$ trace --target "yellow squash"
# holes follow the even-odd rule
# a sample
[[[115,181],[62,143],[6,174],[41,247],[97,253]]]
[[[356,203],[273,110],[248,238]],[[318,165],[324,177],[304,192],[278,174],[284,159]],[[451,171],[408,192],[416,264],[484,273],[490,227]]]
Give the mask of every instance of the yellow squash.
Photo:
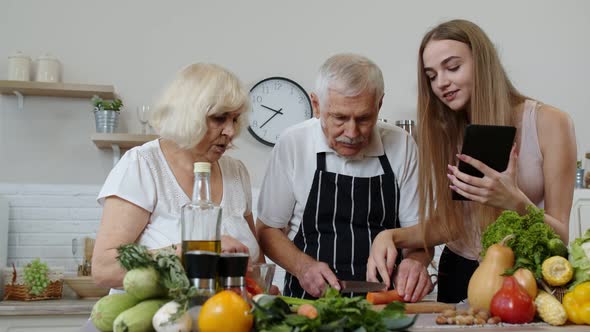
[[[487,249],[485,257],[473,274],[469,282],[468,289],[468,301],[471,307],[476,308],[489,310],[492,297],[502,286],[504,278],[502,275],[505,271],[513,266],[514,262],[514,254],[511,248],[504,244],[514,236],[508,236],[499,243],[494,244]]]

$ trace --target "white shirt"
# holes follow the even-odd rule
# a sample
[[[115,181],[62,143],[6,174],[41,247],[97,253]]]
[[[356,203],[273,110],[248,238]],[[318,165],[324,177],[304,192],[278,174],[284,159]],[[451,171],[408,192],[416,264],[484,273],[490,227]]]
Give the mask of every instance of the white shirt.
[[[399,220],[402,227],[410,226],[418,223],[418,204],[417,193],[418,173],[417,150],[415,142],[405,130],[385,123],[378,122],[371,135],[370,144],[354,158],[341,157],[330,147],[321,127],[320,120],[315,117],[290,128],[282,134],[272,153],[262,185],[258,202],[259,219],[268,226],[276,228],[285,228],[291,241],[298,232],[316,168],[316,156],[318,152],[326,152],[326,171],[357,177],[370,177],[384,174],[378,157],[386,153],[400,188]]]
[[[178,183],[163,154],[158,140],[154,140],[129,150],[121,159],[110,173],[99,194],[98,199],[99,204],[103,205],[105,197],[112,196],[117,196],[134,204],[146,210],[151,213],[149,222],[139,238],[138,243],[150,249],[160,248],[181,242],[180,228],[181,208],[191,201]],[[222,234],[234,237],[249,248],[250,257],[254,261],[258,261],[259,249],[258,244],[247,223],[244,216],[251,214],[252,198],[249,174],[242,162],[227,156],[222,156],[218,161],[222,175],[223,187],[222,200],[220,204],[222,211]]]

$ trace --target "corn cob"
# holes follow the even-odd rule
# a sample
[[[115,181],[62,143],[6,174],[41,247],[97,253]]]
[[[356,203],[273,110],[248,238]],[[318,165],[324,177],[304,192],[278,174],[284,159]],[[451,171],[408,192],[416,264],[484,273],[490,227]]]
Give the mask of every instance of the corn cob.
[[[544,291],[540,290],[535,300],[535,304],[537,308],[537,312],[541,319],[547,323],[553,325],[557,326],[565,324],[567,320],[567,315],[565,309],[561,303],[552,295]]]

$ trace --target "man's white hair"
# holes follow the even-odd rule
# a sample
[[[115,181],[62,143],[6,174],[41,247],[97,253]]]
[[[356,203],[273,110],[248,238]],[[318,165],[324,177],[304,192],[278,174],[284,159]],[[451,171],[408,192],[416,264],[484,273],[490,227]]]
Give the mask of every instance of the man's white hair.
[[[384,96],[384,82],[382,73],[379,67],[369,59],[363,56],[354,54],[338,54],[331,57],[320,67],[316,81],[315,92],[319,99],[321,106],[325,105],[329,90],[333,90],[345,96],[354,97],[368,91],[374,92],[376,103]]]

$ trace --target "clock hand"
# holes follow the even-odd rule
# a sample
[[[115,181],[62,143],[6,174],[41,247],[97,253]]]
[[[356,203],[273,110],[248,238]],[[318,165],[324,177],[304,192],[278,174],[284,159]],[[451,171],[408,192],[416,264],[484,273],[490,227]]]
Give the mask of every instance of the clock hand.
[[[276,113],[283,114],[282,111],[281,113],[282,108],[278,111],[271,108],[265,105],[261,104],[261,106]]]
[[[282,109],[283,108],[279,109],[279,111],[275,111],[276,113],[274,114],[260,126],[260,128],[264,127],[264,125],[268,123],[273,118],[277,115],[279,114],[283,115],[283,113],[281,113]]]

